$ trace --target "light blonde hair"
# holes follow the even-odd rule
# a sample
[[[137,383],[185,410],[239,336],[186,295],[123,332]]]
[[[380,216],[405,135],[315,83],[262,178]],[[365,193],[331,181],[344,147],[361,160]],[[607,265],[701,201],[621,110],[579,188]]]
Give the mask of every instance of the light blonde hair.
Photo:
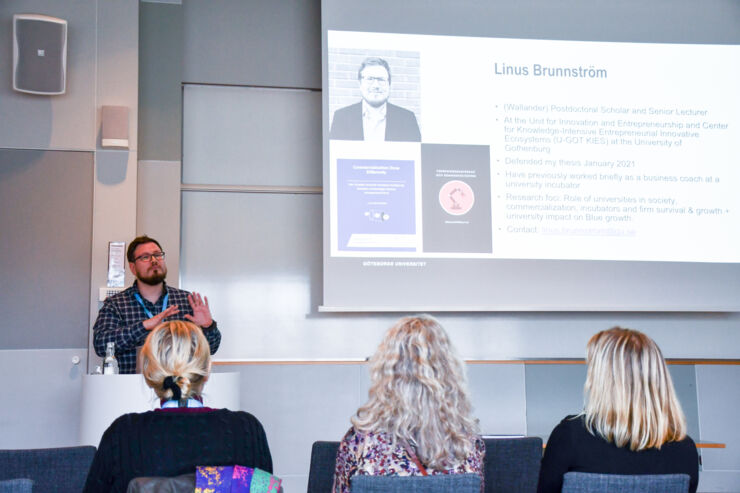
[[[453,468],[460,464],[474,451],[473,436],[478,433],[478,421],[472,417],[472,408],[467,394],[465,373],[462,361],[458,358],[444,329],[435,319],[427,315],[402,318],[390,328],[370,361],[371,383],[368,400],[351,419],[356,430],[367,432],[385,432],[395,440],[406,440],[415,446],[418,457],[426,465],[434,469]]]
[[[200,395],[203,386],[210,372],[210,348],[207,340],[199,327],[188,321],[169,321],[161,324],[154,328],[148,336],[140,354],[140,364],[145,381],[155,392],[160,399],[173,399],[173,389],[164,389],[164,380],[168,377],[172,377],[181,390],[181,399],[186,399],[194,395]]]
[[[686,421],[675,392],[671,377],[660,350],[653,340],[641,332],[618,327],[596,333],[589,341],[587,347],[588,372],[584,389],[585,405],[584,412],[586,428],[593,434],[597,434],[620,447],[628,446],[633,451],[660,447],[667,442],[682,440],[686,435]]]

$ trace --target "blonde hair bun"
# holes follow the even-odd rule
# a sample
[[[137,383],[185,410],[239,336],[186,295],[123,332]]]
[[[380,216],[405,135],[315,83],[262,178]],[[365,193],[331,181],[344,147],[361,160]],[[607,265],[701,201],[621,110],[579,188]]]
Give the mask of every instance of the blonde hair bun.
[[[140,354],[142,373],[148,386],[152,388],[160,399],[177,399],[178,388],[181,400],[187,399],[194,395],[200,395],[204,384],[210,372],[210,347],[200,328],[191,322],[183,321],[170,321],[155,327],[148,336]]]

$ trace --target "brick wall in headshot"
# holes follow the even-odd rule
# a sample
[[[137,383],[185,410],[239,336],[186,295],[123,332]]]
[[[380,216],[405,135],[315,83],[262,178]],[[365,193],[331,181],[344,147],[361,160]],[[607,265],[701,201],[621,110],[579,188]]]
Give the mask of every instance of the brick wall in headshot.
[[[358,80],[358,70],[364,60],[368,57],[380,57],[387,61],[391,70],[391,84],[389,102],[413,111],[416,115],[418,121],[421,127],[420,96],[420,58],[418,52],[381,50],[353,49],[341,49],[333,48],[329,50],[328,65],[328,76],[330,125],[334,112],[339,108],[359,102],[361,98]]]

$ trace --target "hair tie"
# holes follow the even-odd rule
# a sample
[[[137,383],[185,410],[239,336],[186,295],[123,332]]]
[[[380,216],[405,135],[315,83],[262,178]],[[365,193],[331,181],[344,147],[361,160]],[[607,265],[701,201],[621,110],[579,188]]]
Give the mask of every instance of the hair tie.
[[[177,385],[176,380],[177,377],[168,376],[164,379],[163,386],[164,390],[170,389],[173,394],[173,399],[179,401],[181,398],[181,388]]]

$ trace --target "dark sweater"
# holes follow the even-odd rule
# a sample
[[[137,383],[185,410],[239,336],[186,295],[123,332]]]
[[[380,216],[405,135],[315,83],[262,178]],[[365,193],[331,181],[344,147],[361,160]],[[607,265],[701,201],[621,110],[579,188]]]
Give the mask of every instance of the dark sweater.
[[[688,474],[690,478],[689,493],[695,493],[697,488],[699,460],[695,442],[688,436],[680,442],[671,442],[663,444],[660,449],[648,449],[640,451],[632,451],[627,447],[619,447],[601,438],[590,434],[585,426],[583,417],[568,416],[556,426],[549,438],[541,465],[538,488],[538,493],[560,493],[565,473],[571,471],[610,474]]]
[[[84,492],[125,492],[131,478],[146,476],[163,476],[168,477],[194,472],[196,466],[229,465],[237,464],[261,469],[272,473],[272,461],[264,430],[259,421],[251,414],[241,411],[235,412],[224,409],[215,410],[207,408],[157,410],[139,414],[127,414],[116,419],[104,434],[94,458],[87,479]]]

